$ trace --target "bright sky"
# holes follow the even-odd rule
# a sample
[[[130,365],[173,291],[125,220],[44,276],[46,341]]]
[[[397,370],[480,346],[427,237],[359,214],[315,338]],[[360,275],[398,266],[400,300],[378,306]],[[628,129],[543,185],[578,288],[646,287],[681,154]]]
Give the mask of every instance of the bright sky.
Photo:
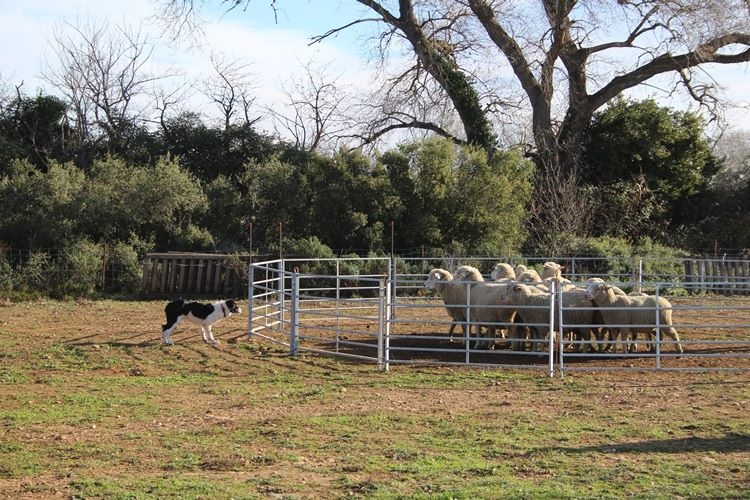
[[[327,73],[338,78],[337,83],[362,86],[371,81],[359,44],[351,31],[309,47],[309,38],[346,23],[364,10],[351,0],[294,0],[279,3],[278,24],[268,1],[255,0],[250,11],[235,10],[224,16],[219,0],[204,2],[215,7],[214,12],[204,11],[204,18],[209,22],[205,27],[205,45],[201,48],[190,48],[186,42],[169,48],[166,36],[153,57],[153,63],[162,67],[177,67],[188,77],[211,73],[209,58],[211,49],[222,52],[229,59],[239,59],[249,65],[259,102],[269,106],[280,100],[281,84],[294,75],[303,75],[302,66],[309,63],[316,67],[327,66]],[[0,82],[11,86],[23,81],[26,95],[34,95],[40,89],[51,94],[51,86],[40,78],[45,59],[50,57],[49,43],[55,26],[65,22],[80,26],[87,18],[119,25],[141,26],[156,39],[162,34],[152,17],[156,11],[155,0],[0,0],[0,78]],[[719,68],[717,82],[727,87],[729,96],[738,101],[750,102],[750,72],[747,63],[730,68]],[[727,112],[735,128],[750,129],[750,113],[746,110]],[[649,96],[649,90],[644,88],[642,96]]]
[[[55,28],[67,23],[78,27],[93,19],[97,24],[106,21],[113,25],[127,25],[148,32],[153,40],[163,37],[151,62],[157,67],[177,69],[187,77],[211,74],[210,57],[212,51],[222,53],[226,60],[236,60],[248,65],[258,104],[270,105],[282,95],[282,84],[292,77],[304,75],[303,66],[325,67],[327,74],[337,77],[337,84],[363,84],[369,81],[356,40],[346,34],[327,39],[324,43],[309,45],[310,37],[344,23],[360,10],[350,1],[340,0],[327,1],[325,9],[319,9],[320,1],[295,0],[293,9],[278,8],[278,24],[268,2],[258,2],[252,12],[235,11],[225,14],[225,9],[204,12],[206,22],[201,45],[183,40],[177,46],[159,27],[153,18],[156,9],[155,0],[0,0],[0,77],[0,81],[11,89],[23,80],[23,91],[29,96],[41,89],[46,93],[53,93],[52,86],[41,78],[46,60],[56,61],[49,44]]]

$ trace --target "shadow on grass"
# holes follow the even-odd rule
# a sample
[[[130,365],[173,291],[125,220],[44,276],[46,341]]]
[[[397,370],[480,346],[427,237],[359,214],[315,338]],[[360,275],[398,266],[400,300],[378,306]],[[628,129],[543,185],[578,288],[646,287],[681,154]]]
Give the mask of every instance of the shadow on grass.
[[[746,434],[730,433],[724,436],[711,438],[693,437],[645,441],[631,443],[611,444],[573,448],[559,448],[559,451],[572,454],[597,452],[602,453],[673,453],[696,452],[750,452],[750,435]]]

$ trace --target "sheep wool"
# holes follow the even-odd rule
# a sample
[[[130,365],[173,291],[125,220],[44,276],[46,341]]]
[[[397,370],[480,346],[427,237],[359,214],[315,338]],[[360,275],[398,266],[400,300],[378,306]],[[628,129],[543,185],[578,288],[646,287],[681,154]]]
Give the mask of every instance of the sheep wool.
[[[672,323],[672,307],[670,302],[663,297],[649,296],[630,296],[617,294],[612,286],[605,283],[590,283],[587,288],[587,295],[599,307],[605,323],[613,332],[609,340],[616,340],[619,334],[620,341],[623,352],[632,352],[635,348],[635,341],[638,333],[643,333],[648,337],[655,328],[656,312],[658,308],[658,323],[661,331],[673,340],[676,345],[676,349],[681,355],[684,351],[677,332]]]
[[[491,279],[494,281],[498,281],[502,279],[507,279],[516,280],[516,275],[514,269],[510,264],[504,263],[497,263],[494,268],[491,274]]]
[[[450,272],[442,268],[438,268],[431,270],[424,284],[425,288],[434,289],[442,298],[445,305],[446,311],[452,320],[448,335],[452,335],[455,329],[456,325],[461,324],[462,330],[466,326],[462,324],[467,318],[466,314],[467,302],[466,281],[483,281],[483,277],[477,269],[470,266],[461,266],[457,270],[455,279]]]

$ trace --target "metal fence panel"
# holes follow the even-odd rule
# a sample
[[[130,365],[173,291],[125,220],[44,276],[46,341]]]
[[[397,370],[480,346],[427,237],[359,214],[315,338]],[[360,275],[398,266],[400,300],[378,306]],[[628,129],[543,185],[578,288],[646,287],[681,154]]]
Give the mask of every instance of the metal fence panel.
[[[618,284],[627,289],[637,288],[670,300],[673,326],[679,334],[685,353],[677,353],[655,306],[649,318],[637,324],[602,324],[601,320],[582,323],[570,319],[583,309],[580,305],[566,305],[560,292],[549,294],[545,307],[549,310],[533,322],[520,323],[518,311],[530,306],[506,305],[472,305],[471,286],[466,286],[462,304],[466,309],[465,319],[456,325],[447,313],[442,299],[424,288],[425,275],[437,261],[422,259],[407,265],[399,260],[370,262],[358,259],[359,269],[386,270],[380,274],[345,274],[353,269],[351,263],[324,261],[330,274],[314,273],[313,261],[271,261],[252,264],[250,269],[248,334],[268,339],[288,347],[293,354],[303,351],[346,357],[373,363],[386,370],[391,364],[413,364],[465,365],[537,369],[553,375],[579,370],[683,370],[750,369],[750,285],[739,280],[702,282],[690,281],[645,281],[642,265],[635,274],[639,281],[636,288],[631,276]],[[515,310],[515,320],[475,321],[481,308]],[[623,339],[609,338],[610,332],[626,326],[652,331]],[[447,262],[454,267],[470,260]],[[493,330],[500,332],[496,337],[487,337]],[[579,278],[578,287],[586,286]],[[597,308],[591,305],[592,317]]]

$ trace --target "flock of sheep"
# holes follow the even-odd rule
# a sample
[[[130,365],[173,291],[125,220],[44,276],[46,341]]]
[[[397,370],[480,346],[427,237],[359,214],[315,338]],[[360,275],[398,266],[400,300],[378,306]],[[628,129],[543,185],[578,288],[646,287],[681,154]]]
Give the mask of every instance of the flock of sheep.
[[[658,324],[661,332],[673,340],[679,353],[684,353],[678,334],[672,324],[672,307],[667,299],[639,292],[626,293],[621,289],[598,278],[589,278],[580,286],[561,276],[564,267],[554,262],[545,262],[540,273],[523,265],[513,266],[506,263],[497,263],[491,274],[491,281],[486,281],[478,269],[471,266],[459,266],[454,274],[440,268],[432,269],[423,285],[439,293],[452,320],[449,336],[459,324],[467,335],[466,325],[476,325],[475,348],[482,347],[493,348],[497,338],[507,339],[512,350],[545,350],[550,324],[550,300],[553,293],[561,300],[563,336],[571,338],[573,351],[579,352],[584,348],[589,352],[617,351],[618,340],[623,353],[635,352],[637,348],[637,335],[642,332],[648,342],[650,351],[657,349],[652,334]],[[560,332],[560,322],[555,313],[553,331]]]

